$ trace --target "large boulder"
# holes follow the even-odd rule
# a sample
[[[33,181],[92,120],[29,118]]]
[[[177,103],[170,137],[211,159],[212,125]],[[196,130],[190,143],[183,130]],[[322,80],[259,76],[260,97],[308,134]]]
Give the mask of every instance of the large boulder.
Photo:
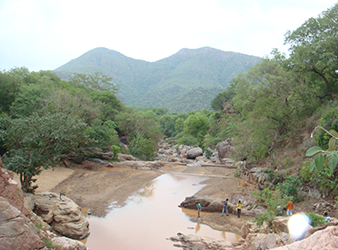
[[[227,140],[219,142],[216,146],[216,149],[218,153],[218,156],[220,160],[224,158],[229,158],[233,157],[233,152],[234,148],[231,143],[234,140],[230,138],[227,139]]]
[[[81,239],[86,238],[89,234],[88,230],[89,224],[88,222],[81,212],[80,207],[70,199],[68,197],[62,196],[59,194],[49,192],[45,192],[35,196],[35,207],[34,212],[43,218],[48,224],[52,226],[55,231],[61,235],[74,239]]]
[[[187,151],[187,159],[195,159],[199,156],[202,156],[203,154],[203,149],[199,148],[201,147],[196,147],[194,148],[193,148]]]
[[[18,209],[10,204],[8,200],[0,196],[0,249],[24,250],[39,249],[44,249],[45,243],[39,238],[38,230],[28,218]]]

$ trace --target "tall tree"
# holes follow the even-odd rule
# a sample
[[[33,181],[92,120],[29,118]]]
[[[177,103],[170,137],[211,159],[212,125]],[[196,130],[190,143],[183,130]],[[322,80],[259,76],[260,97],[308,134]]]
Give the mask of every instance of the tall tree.
[[[289,67],[295,71],[305,74],[307,85],[317,90],[317,97],[321,99],[326,97],[333,98],[334,94],[338,94],[338,76],[337,72],[338,68],[338,4],[335,4],[333,7],[323,12],[316,18],[311,18],[294,31],[288,31],[285,36],[285,44],[290,45],[290,52]]]
[[[33,192],[37,186],[32,186],[33,177],[41,173],[42,169],[46,169],[58,163],[60,159],[70,152],[78,150],[81,145],[85,145],[88,141],[83,132],[86,126],[86,124],[69,115],[58,113],[41,116],[34,112],[31,116],[13,119],[8,116],[0,117],[0,140],[3,141],[7,151],[3,158],[5,167],[20,175],[21,186],[24,192]]]

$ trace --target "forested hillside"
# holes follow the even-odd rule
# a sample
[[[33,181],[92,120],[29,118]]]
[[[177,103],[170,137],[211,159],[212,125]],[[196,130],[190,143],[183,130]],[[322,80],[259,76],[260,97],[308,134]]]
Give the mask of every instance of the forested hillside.
[[[165,107],[171,112],[187,112],[203,108],[210,109],[210,102],[217,94],[225,89],[229,84],[232,78],[241,73],[246,72],[246,70],[260,60],[260,58],[243,54],[231,52],[227,52],[207,47],[197,49],[183,49],[169,57],[152,63],[127,57],[118,52],[104,48],[97,48],[92,50],[56,69],[55,72],[64,79],[69,75],[76,73],[89,73],[100,72],[113,78],[114,84],[121,86],[117,95],[126,105],[136,107]]]

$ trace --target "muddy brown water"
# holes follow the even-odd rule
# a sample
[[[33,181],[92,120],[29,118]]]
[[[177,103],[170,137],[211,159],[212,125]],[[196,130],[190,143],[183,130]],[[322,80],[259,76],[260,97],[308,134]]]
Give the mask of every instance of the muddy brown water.
[[[88,217],[90,225],[90,235],[86,241],[87,247],[92,250],[131,249],[178,249],[168,238],[175,235],[179,232],[186,234],[193,234],[199,236],[205,236],[221,240],[225,240],[231,242],[237,242],[241,236],[228,232],[213,230],[208,226],[190,221],[191,216],[197,216],[197,211],[177,207],[186,197],[190,196],[200,190],[205,185],[199,184],[208,178],[205,177],[195,176],[183,174],[164,174],[149,183],[129,198],[127,204],[122,207],[117,206],[112,202],[110,211],[105,218],[101,218],[93,216]]]

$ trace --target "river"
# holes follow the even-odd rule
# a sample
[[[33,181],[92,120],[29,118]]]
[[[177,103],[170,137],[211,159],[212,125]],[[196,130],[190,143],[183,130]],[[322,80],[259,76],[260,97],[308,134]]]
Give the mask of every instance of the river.
[[[167,238],[174,236],[179,232],[186,234],[192,234],[200,236],[205,236],[231,242],[237,242],[241,236],[228,232],[213,230],[208,226],[190,221],[191,216],[197,216],[197,210],[184,209],[177,206],[188,196],[190,196],[197,192],[205,185],[200,183],[208,178],[204,177],[182,174],[163,174],[149,183],[129,198],[126,205],[122,207],[116,206],[113,201],[110,207],[111,211],[103,218],[92,216],[88,216],[90,227],[90,235],[87,239],[86,244],[89,249],[94,250],[104,250],[153,249],[170,250],[179,248],[173,246],[174,243]]]

